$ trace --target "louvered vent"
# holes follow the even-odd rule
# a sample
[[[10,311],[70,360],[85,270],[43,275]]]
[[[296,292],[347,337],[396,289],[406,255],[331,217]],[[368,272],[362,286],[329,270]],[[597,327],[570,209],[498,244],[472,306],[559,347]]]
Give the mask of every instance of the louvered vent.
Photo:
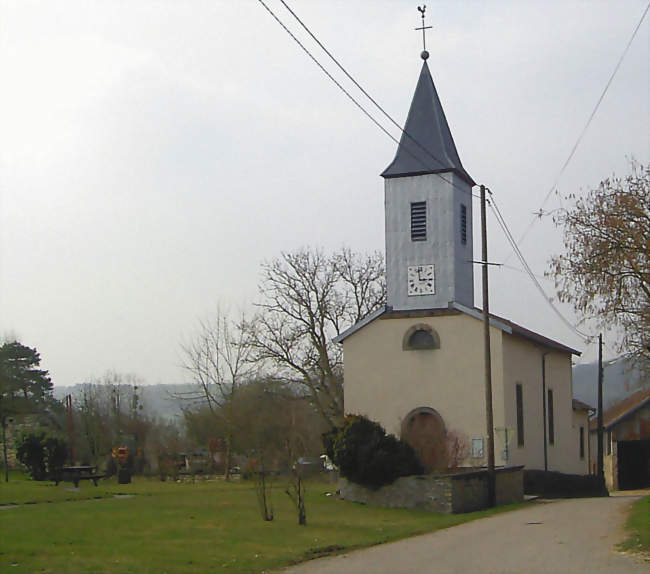
[[[461,242],[464,246],[467,242],[467,209],[465,204],[461,204],[460,221],[460,234]]]
[[[411,205],[411,241],[426,241],[426,202],[413,202]]]

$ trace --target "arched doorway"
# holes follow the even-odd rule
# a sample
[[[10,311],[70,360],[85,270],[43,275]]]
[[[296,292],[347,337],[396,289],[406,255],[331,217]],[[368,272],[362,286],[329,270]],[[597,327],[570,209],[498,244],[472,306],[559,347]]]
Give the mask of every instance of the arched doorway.
[[[446,430],[444,422],[439,413],[430,407],[421,407],[411,411],[404,420],[402,427],[402,439],[409,443],[414,449],[420,460],[428,471],[442,470],[447,468],[446,445]]]

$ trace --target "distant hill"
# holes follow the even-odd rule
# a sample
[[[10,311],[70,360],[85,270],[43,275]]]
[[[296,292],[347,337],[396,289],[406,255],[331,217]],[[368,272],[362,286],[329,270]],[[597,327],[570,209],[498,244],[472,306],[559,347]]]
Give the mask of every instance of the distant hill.
[[[642,374],[627,360],[620,359],[613,363],[605,366],[603,380],[603,401],[605,409],[635,391],[643,380]],[[574,397],[592,406],[597,407],[598,363],[594,362],[589,364],[578,365],[573,368],[573,387]]]
[[[188,402],[181,399],[184,394],[197,392],[197,385],[190,383],[184,384],[167,384],[143,385],[139,387],[140,399],[144,412],[148,414],[168,419],[173,419],[182,415],[181,410],[183,406],[189,406]],[[638,370],[631,368],[628,361],[621,359],[612,364],[607,365],[604,370],[604,390],[603,395],[605,409],[630,394],[638,387],[642,377]],[[573,387],[574,397],[588,404],[593,407],[597,407],[597,362],[586,364],[578,365],[573,368]],[[66,395],[71,393],[74,397],[80,395],[81,385],[65,387],[54,387],[54,394],[57,399],[62,399]]]

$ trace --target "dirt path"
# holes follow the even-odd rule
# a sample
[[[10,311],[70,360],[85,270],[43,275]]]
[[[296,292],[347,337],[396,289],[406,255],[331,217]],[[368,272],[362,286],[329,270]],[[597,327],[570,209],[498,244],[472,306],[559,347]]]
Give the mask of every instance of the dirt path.
[[[591,574],[650,573],[650,564],[616,552],[614,546],[624,538],[623,526],[629,507],[639,496],[618,496],[607,498],[577,499],[534,504],[523,509],[479,520],[445,530],[334,557],[315,560],[285,570],[284,574],[425,574],[466,574],[470,573],[509,574],[553,574],[586,573]]]

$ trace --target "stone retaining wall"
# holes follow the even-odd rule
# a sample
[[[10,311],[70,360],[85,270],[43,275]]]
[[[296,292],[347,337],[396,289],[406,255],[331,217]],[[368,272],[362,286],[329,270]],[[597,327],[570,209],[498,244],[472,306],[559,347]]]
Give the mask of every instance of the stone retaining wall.
[[[488,500],[487,481],[487,471],[483,470],[449,475],[419,475],[398,478],[394,483],[375,490],[364,487],[341,478],[339,482],[340,495],[342,499],[371,505],[400,508],[420,509],[444,513],[458,513],[469,512],[486,508]],[[523,501],[523,467],[510,467],[496,470],[496,500],[498,506]]]

